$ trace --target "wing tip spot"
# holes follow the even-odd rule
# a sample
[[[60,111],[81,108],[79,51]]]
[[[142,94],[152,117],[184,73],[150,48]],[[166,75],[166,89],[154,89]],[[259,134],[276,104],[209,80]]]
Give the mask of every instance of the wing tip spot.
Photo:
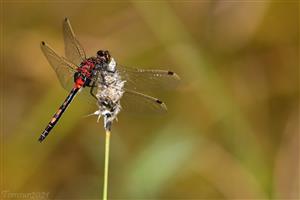
[[[156,99],[156,101],[159,105],[160,103],[160,105],[166,113],[167,110],[167,107],[165,103],[162,101],[158,99]]]
[[[166,73],[175,79],[180,80],[180,78],[176,73],[172,71],[169,71]]]
[[[43,41],[42,40],[41,45],[45,45],[45,42]]]
[[[163,104],[163,102],[158,99],[155,101],[160,104]]]

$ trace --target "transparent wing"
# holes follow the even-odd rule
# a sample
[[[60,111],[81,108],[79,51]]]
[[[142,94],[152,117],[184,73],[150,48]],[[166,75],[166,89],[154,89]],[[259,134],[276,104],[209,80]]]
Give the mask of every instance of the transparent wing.
[[[167,110],[165,103],[164,103],[158,99],[141,93],[129,90],[125,90],[125,92],[122,97],[121,100],[122,111],[126,112],[135,113],[144,113],[148,114],[159,113],[165,113]]]
[[[76,71],[77,67],[77,66],[72,63],[63,57],[60,56],[56,54],[56,52],[49,46],[44,42],[41,42],[41,49],[51,66],[54,70],[55,71],[60,82],[63,88],[67,89],[65,90],[71,90],[69,89],[73,87],[74,82],[73,76]]]
[[[91,81],[88,86],[87,86],[82,89],[80,93],[79,98],[80,99],[86,103],[89,104],[97,105],[97,99],[95,97],[99,91],[100,90],[98,86],[101,84],[99,81],[100,80],[98,76],[100,75],[99,71],[97,71],[93,78],[92,77]]]
[[[84,50],[77,39],[76,38],[73,30],[71,26],[70,22],[68,18],[65,18],[64,22],[63,23],[64,45],[65,43],[65,56],[72,62],[79,65],[82,61],[86,59],[85,51]]]
[[[178,84],[180,79],[178,75],[175,73],[171,71],[164,70],[138,69],[126,67],[118,65],[118,70],[122,79],[126,80],[125,87],[126,89],[131,90],[148,93],[150,94],[154,92],[153,91],[161,89],[171,89],[175,88]]]
[[[97,105],[97,101],[90,93],[90,89],[92,88],[88,87],[86,87],[82,88],[82,89],[77,97],[78,100],[85,104],[93,105],[95,106]]]

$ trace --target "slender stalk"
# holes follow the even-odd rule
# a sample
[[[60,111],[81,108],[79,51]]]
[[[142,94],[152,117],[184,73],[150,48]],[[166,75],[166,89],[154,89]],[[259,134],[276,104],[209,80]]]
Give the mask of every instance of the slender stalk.
[[[103,200],[107,200],[108,181],[108,177],[109,161],[109,156],[110,136],[111,132],[108,130],[106,130],[105,148],[105,159],[104,174],[104,178],[103,195]]]

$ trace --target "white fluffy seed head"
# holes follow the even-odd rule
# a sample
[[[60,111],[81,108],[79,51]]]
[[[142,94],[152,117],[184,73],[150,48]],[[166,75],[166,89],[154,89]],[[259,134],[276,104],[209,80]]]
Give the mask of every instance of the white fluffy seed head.
[[[110,72],[115,72],[116,68],[116,63],[114,59],[115,58],[111,58],[110,63],[109,62],[107,70]]]
[[[121,80],[121,78],[117,70],[116,69],[116,63],[113,58],[111,61],[109,65],[107,66],[111,69],[106,71],[102,71],[102,76],[99,76],[98,79],[97,91],[96,96],[98,100],[98,104],[99,110],[95,112],[99,116],[103,116],[104,120],[104,127],[105,129],[109,128],[116,117],[121,110],[120,99],[122,98],[124,91],[124,87],[125,81]]]

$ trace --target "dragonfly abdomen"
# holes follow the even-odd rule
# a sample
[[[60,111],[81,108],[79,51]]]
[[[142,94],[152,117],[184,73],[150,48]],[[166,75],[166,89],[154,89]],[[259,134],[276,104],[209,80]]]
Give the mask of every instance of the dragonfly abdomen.
[[[54,115],[43,132],[40,136],[39,138],[39,142],[41,142],[45,139],[56,124],[60,118],[71,102],[79,90],[81,88],[75,87],[71,90],[71,92],[70,93],[58,110]]]

